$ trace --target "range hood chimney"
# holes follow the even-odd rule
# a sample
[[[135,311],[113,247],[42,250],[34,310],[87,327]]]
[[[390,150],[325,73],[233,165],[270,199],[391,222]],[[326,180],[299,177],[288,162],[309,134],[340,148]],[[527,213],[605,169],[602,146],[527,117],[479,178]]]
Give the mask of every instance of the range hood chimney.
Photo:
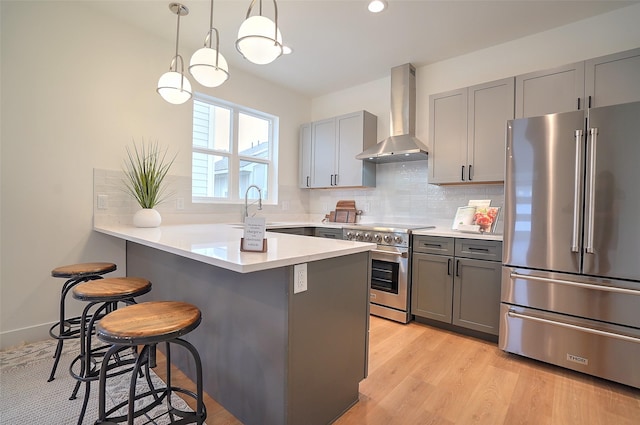
[[[416,95],[415,68],[412,64],[408,63],[391,69],[391,109],[390,114],[391,136],[387,138],[370,148],[357,155],[356,159],[378,163],[423,160],[427,159],[427,147],[420,140],[415,137],[415,115]]]

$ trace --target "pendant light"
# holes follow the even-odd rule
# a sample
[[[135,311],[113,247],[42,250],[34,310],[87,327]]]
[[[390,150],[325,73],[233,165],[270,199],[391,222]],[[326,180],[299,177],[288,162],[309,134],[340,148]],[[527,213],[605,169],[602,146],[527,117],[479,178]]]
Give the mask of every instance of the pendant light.
[[[204,47],[196,51],[191,58],[190,62],[189,71],[196,81],[202,85],[208,87],[215,87],[219,86],[227,80],[229,76],[227,62],[223,55],[219,53],[219,32],[213,25],[213,18],[214,0],[211,0],[209,31],[204,42]],[[215,49],[212,48],[212,38],[215,32]]]
[[[180,16],[186,16],[189,12],[187,7],[178,3],[171,3],[168,8],[177,15],[176,53],[171,62],[170,71],[163,74],[160,78],[158,82],[157,92],[168,102],[174,104],[182,104],[191,98],[192,94],[190,81],[184,75],[184,62],[182,58],[178,53],[180,22]],[[178,72],[178,62],[180,62],[180,69]]]
[[[238,38],[236,42],[236,48],[245,58],[251,62],[258,64],[266,64],[270,63],[283,54],[282,36],[278,27],[278,12],[276,0],[273,1],[275,12],[275,22],[262,15],[262,0],[259,0],[259,15],[250,16],[252,10],[257,0],[252,0],[247,13],[246,19],[242,24],[238,32]]]

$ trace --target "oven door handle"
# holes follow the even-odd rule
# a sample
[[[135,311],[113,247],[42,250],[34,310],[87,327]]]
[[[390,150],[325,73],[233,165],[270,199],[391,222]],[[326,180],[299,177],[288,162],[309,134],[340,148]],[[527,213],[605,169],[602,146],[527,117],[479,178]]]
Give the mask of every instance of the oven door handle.
[[[396,256],[404,258],[408,258],[408,252],[396,252],[381,250],[372,250],[370,251],[374,254],[379,254],[392,256]]]

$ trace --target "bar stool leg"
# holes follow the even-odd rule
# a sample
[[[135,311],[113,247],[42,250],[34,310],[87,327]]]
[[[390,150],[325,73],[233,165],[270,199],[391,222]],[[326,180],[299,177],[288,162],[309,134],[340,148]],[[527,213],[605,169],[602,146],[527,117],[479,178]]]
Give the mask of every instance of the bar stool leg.
[[[79,279],[72,278],[67,280],[63,286],[61,291],[59,311],[59,321],[58,340],[55,352],[53,358],[55,359],[47,382],[52,382],[55,378],[55,374],[60,359],[63,346],[65,330],[65,302],[67,293],[77,284],[82,281]],[[55,336],[51,332],[50,332],[51,336]]]
[[[51,382],[55,379],[55,375],[59,362],[63,348],[64,340],[71,338],[74,332],[71,327],[75,322],[69,322],[66,318],[65,312],[66,306],[66,299],[68,292],[72,290],[78,284],[92,280],[102,279],[102,276],[98,275],[85,275],[78,277],[73,277],[67,280],[64,284],[61,291],[59,312],[58,335],[53,334],[54,325],[49,332],[51,337],[52,337],[58,340],[55,352],[53,356],[54,362],[47,382]],[[86,322],[80,322],[79,325],[82,329],[86,324]],[[67,322],[69,325],[69,330],[64,329]]]

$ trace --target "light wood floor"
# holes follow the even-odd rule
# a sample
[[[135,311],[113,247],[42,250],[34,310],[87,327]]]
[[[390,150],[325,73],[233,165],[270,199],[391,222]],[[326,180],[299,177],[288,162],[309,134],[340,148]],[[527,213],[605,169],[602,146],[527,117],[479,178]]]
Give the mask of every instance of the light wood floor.
[[[449,425],[453,424],[508,425],[640,425],[640,390],[632,388],[502,352],[495,344],[437,329],[414,322],[404,325],[371,316],[369,375],[360,385],[360,401],[336,421],[335,425]],[[207,396],[208,425],[234,424],[242,424],[212,399]],[[174,375],[174,382],[182,386],[192,385],[184,375]],[[162,378],[163,360],[158,359],[159,366],[156,371]]]

